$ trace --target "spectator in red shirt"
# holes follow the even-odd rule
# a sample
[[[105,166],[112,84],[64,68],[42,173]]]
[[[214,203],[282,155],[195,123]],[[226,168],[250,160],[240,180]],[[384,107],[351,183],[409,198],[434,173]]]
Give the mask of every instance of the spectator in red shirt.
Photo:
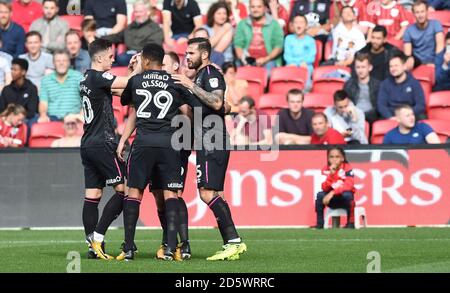
[[[12,4],[12,21],[13,21],[22,26],[26,33],[28,32],[30,26],[33,21],[43,16],[43,9],[40,3],[33,0],[15,0]]]
[[[325,207],[335,209],[342,208],[346,210],[347,214],[347,221],[346,228],[354,228],[354,210],[355,206],[354,195],[356,190],[354,184],[354,174],[351,166],[347,161],[345,153],[343,149],[339,147],[334,147],[327,150],[327,165],[322,170],[322,175],[326,176],[326,180],[322,184],[322,191],[317,194],[315,205],[317,216],[317,229],[322,229],[324,225],[324,211]]]
[[[368,39],[370,42],[372,29],[377,25],[385,26],[387,30],[388,35],[388,39],[393,38],[396,40],[401,40],[409,24],[404,8],[399,4],[395,1],[391,0],[374,0],[367,5],[366,14],[367,12],[367,24],[370,28],[368,34]]]
[[[312,123],[313,133],[311,137],[311,144],[323,144],[327,145],[332,144],[330,145],[341,144],[346,144],[344,137],[337,131],[329,126],[327,116],[323,113],[315,113],[311,119]]]
[[[20,105],[9,104],[4,112],[0,114],[0,148],[12,147],[15,148],[24,146],[26,142],[26,128],[23,123],[25,119],[26,115],[26,111],[24,107]]]

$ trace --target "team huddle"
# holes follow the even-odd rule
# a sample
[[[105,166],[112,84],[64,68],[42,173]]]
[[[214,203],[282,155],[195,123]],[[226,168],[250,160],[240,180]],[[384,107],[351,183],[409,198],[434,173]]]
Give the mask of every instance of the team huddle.
[[[182,74],[178,74],[179,60],[175,54],[165,54],[161,46],[153,44],[146,45],[141,52],[131,59],[127,77],[115,76],[107,72],[115,59],[110,41],[100,39],[93,41],[88,48],[92,63],[80,83],[80,91],[85,119],[84,133],[81,144],[81,156],[84,169],[86,190],[82,216],[89,258],[114,259],[105,252],[104,239],[108,228],[123,210],[124,228],[124,239],[117,260],[133,260],[137,249],[134,240],[140,205],[145,189],[149,187],[155,198],[158,215],[163,231],[162,243],[155,256],[163,260],[186,260],[191,258],[188,230],[188,210],[182,196],[186,178],[189,157],[194,145],[196,150],[197,186],[201,198],[214,213],[224,244],[222,248],[206,260],[236,260],[247,248],[240,238],[233,222],[230,209],[223,195],[225,175],[229,159],[228,140],[224,119],[228,104],[224,101],[225,83],[223,76],[210,62],[211,45],[208,39],[194,38],[189,40],[186,55],[188,68],[196,72],[194,81]],[[115,134],[112,95],[120,96],[122,106],[129,105],[129,117],[119,142]],[[106,204],[99,220],[98,205],[106,185],[114,186],[115,193]],[[188,133],[182,135],[182,140],[173,139],[179,127],[173,127],[173,119],[180,118],[190,126]],[[213,116],[221,122],[221,127],[217,127],[216,123],[203,123],[197,126],[190,122],[194,115],[201,115],[202,121]],[[124,156],[125,144],[135,130],[136,135],[126,162]],[[209,140],[202,137],[214,138]]]

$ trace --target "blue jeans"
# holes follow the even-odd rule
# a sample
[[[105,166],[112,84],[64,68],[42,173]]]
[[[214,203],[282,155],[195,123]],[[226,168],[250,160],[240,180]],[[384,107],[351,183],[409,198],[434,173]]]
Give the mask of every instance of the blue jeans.
[[[354,199],[354,195],[351,191],[346,191],[339,195],[335,195],[330,201],[327,207],[334,209],[342,208],[346,210],[347,214],[347,223],[354,223],[354,205],[355,207]],[[328,193],[322,191],[317,194],[315,205],[317,216],[317,227],[323,227],[324,223],[324,212],[325,206],[323,203],[323,199]]]

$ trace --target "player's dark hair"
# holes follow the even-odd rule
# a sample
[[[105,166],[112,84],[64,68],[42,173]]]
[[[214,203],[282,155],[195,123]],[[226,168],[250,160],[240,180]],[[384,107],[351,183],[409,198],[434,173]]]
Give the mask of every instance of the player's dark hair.
[[[240,105],[246,102],[248,103],[250,108],[254,108],[255,106],[255,102],[253,98],[249,96],[245,96],[241,98],[239,102]]]
[[[25,39],[25,40],[29,40],[27,39],[34,36],[36,36],[40,39],[38,40],[42,40],[42,38],[41,34],[37,31],[31,31],[27,33],[26,32]]]
[[[222,71],[225,75],[228,70],[228,69],[233,68],[236,72],[237,68],[234,62],[226,62],[224,63],[223,63],[222,67]]]
[[[349,96],[345,90],[338,90],[334,93],[333,97],[334,103],[342,101],[348,98]]]
[[[217,2],[213,4],[212,4],[209,9],[207,13],[207,20],[206,22],[207,26],[211,27],[212,28],[214,24],[214,15],[219,9],[223,8],[226,10],[227,18],[227,23],[231,14],[228,5],[224,2]]]
[[[380,32],[382,33],[384,38],[386,38],[387,34],[387,31],[385,27],[386,26],[376,25],[372,31],[372,33],[376,32]]]
[[[399,58],[403,64],[407,62],[407,57],[404,53],[400,51],[397,51],[395,52],[391,55],[389,59],[389,63],[394,59]]]
[[[204,38],[193,38],[188,40],[188,45],[195,44],[197,44],[200,52],[206,51],[208,54],[208,59],[211,55],[211,50],[212,50],[210,41],[208,39]]]
[[[167,55],[171,58],[173,62],[180,64],[180,59],[177,53],[176,53],[172,51],[168,51],[170,52],[166,52],[165,55]]]
[[[21,105],[19,104],[15,104],[12,103],[8,104],[5,110],[1,113],[0,112],[0,117],[6,117],[10,115],[11,114],[17,115],[22,114],[25,116],[26,116],[27,112],[25,108]]]
[[[14,58],[11,63],[13,65],[17,65],[23,70],[27,71],[29,66],[28,61],[26,59],[18,58]]]
[[[107,49],[112,47],[112,45],[113,45],[111,41],[104,39],[97,39],[95,40],[89,44],[89,48],[88,49],[91,60],[95,59],[94,58],[98,53],[106,51]]]
[[[344,163],[348,163],[348,161],[346,155],[346,154],[343,148],[338,146],[334,146],[328,149],[327,150],[327,164],[329,167],[330,163],[328,160],[329,155],[331,152],[336,150],[337,151],[342,155],[344,159]]]
[[[162,65],[164,56],[165,54],[164,49],[159,45],[151,43],[152,44],[149,44],[145,45],[142,51],[142,57],[154,63],[157,63],[158,65]]]
[[[301,89],[295,88],[293,88],[289,90],[286,96],[287,101],[289,100],[289,96],[292,95],[300,95],[302,96],[302,100],[304,100],[304,93]]]

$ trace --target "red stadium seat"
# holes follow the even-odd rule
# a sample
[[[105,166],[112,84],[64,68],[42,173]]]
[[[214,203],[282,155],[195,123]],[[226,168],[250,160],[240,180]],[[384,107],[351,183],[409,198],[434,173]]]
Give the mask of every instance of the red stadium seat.
[[[248,66],[242,66],[237,69],[236,79],[243,79],[247,81],[249,86],[248,87],[248,93],[255,101],[257,107],[259,104],[259,98],[262,96],[267,85],[268,74],[266,69],[262,67]]]
[[[448,10],[438,10],[430,12],[428,14],[429,19],[432,19],[439,20],[442,25],[445,29],[443,29],[448,31],[448,30],[450,27],[450,11]]]
[[[420,67],[415,68],[412,72],[413,75],[416,79],[430,82],[432,86],[435,84],[435,70],[434,66],[422,65],[418,66]]]
[[[450,122],[450,91],[441,91],[439,92],[435,92],[431,93],[429,101],[427,105],[427,114],[429,119],[435,119],[446,120]]]
[[[370,124],[366,121],[365,122],[365,134],[368,139],[369,139],[370,128]]]
[[[70,28],[76,30],[81,31],[81,24],[84,18],[84,16],[82,15],[60,15],[59,17],[64,20],[68,23]]]
[[[287,102],[285,95],[275,94],[268,93],[270,94],[265,94],[260,97],[259,101],[259,105],[258,109],[262,110],[263,111],[269,116],[277,114],[279,110],[283,109],[288,107]]]
[[[312,109],[316,112],[323,112],[328,106],[332,106],[334,102],[333,101],[333,94],[329,93],[319,93],[313,92],[305,95],[304,101],[303,103],[303,107]]]
[[[343,88],[346,79],[340,78],[332,78],[324,77],[325,74],[338,70],[342,70],[350,74],[351,72],[350,68],[341,66],[321,66],[314,69],[313,76],[313,87],[312,92],[321,93],[334,93],[335,91]]]
[[[387,41],[389,43],[397,48],[402,51],[403,51],[403,47],[404,43],[403,40],[397,40],[393,38],[388,38]]]
[[[425,120],[421,120],[421,122],[428,124],[434,131],[439,137],[442,143],[445,143],[450,135],[450,125],[449,121],[443,120],[431,119],[427,119]]]
[[[372,125],[371,145],[372,144],[382,144],[384,136],[387,132],[394,128],[399,124],[396,120],[388,119],[384,119],[386,120],[381,120],[375,121]]]
[[[330,59],[332,53],[333,43],[332,41],[327,41],[325,45],[324,59],[326,60]]]
[[[319,65],[322,60],[323,56],[323,43],[319,40],[315,40],[316,46],[316,57],[314,63],[314,68],[318,67]]]
[[[116,76],[127,76],[128,74],[128,67],[126,66],[119,66],[115,67],[112,67],[111,70],[109,70],[110,73]]]
[[[303,67],[289,66],[283,67],[277,67],[272,70],[270,79],[269,84],[269,93],[272,93],[286,95],[289,90],[293,88],[303,89],[306,82],[308,78],[308,69]]]
[[[64,136],[63,122],[57,121],[52,122],[42,123],[37,123],[33,124],[31,128],[31,132],[29,142],[29,146],[32,148],[46,147],[50,147],[53,141],[60,138]]]

